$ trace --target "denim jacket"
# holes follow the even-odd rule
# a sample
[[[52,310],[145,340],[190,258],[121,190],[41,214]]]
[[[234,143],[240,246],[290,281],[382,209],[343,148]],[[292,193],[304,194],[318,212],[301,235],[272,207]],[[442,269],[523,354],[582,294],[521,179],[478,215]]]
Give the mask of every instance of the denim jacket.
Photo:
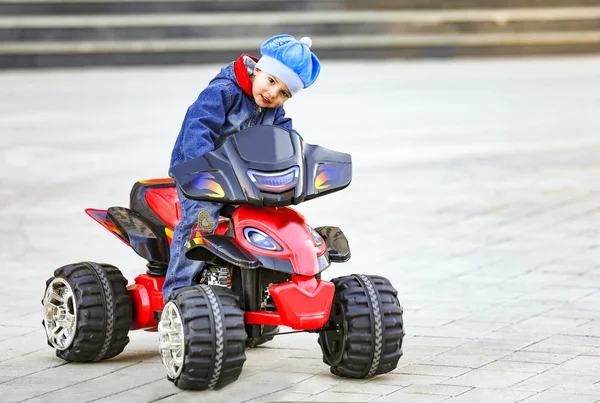
[[[260,108],[250,96],[245,93],[238,83],[234,68],[234,61],[221,69],[220,73],[212,79],[208,85],[200,94],[198,98],[188,109],[172,152],[170,167],[200,156],[211,151],[223,141],[226,137],[250,126],[259,124],[279,126],[292,131],[292,122],[290,118],[285,117],[285,111],[282,106],[275,108]],[[248,71],[252,71],[255,61],[246,56],[240,56],[245,57],[244,64]]]

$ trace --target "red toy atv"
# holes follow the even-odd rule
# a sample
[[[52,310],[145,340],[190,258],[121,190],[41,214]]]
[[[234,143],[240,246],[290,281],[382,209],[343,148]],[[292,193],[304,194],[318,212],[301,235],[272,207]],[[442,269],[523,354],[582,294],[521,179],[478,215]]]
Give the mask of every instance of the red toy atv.
[[[49,345],[56,349],[56,356],[68,361],[90,362],[108,359],[120,354],[129,341],[128,330],[141,329],[159,332],[159,350],[169,379],[182,389],[210,389],[222,387],[238,379],[246,359],[245,348],[270,340],[282,324],[295,330],[317,333],[324,361],[335,375],[353,378],[364,378],[394,370],[402,353],[403,328],[402,309],[397,298],[397,292],[386,278],[356,274],[323,281],[320,274],[333,262],[346,262],[350,257],[349,245],[342,231],[336,227],[311,228],[300,214],[289,206],[346,188],[351,180],[351,156],[305,143],[299,136],[274,126],[254,126],[229,137],[214,151],[172,168],[172,179],[141,181],[132,186],[130,208],[112,206],[106,210],[87,209],[87,213],[148,261],[146,273],[138,276],[130,286],[117,267],[90,262],[75,263],[57,269],[48,281],[42,302],[45,310],[44,324]],[[169,259],[169,246],[173,230],[179,219],[179,207],[175,185],[190,199],[224,203],[216,233],[189,240],[186,257],[206,261],[196,285],[176,290],[164,304],[162,286]]]

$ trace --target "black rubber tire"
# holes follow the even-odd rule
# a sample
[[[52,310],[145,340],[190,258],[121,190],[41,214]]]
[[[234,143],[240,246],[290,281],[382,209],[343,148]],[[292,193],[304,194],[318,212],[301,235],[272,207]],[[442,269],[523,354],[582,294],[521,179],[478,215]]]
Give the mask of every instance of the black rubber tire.
[[[132,302],[126,287],[127,281],[118,268],[111,265],[91,262],[81,262],[60,267],[54,271],[54,276],[46,282],[46,288],[54,278],[61,278],[69,284],[75,297],[77,313],[76,331],[74,340],[66,350],[56,350],[57,357],[73,362],[93,362],[110,359],[121,353],[129,342],[128,333],[133,321],[132,308]]]
[[[403,310],[397,298],[397,291],[386,278],[378,276],[368,276],[361,274],[340,277],[332,280],[336,288],[329,321],[319,333],[318,341],[323,353],[323,362],[330,366],[331,373],[342,377],[353,378],[367,378],[394,370],[402,353],[402,341],[404,336],[403,317]]]
[[[184,361],[181,373],[176,379],[169,378],[178,388],[186,390],[196,390],[219,389],[237,380],[241,373],[243,365],[246,359],[245,350],[245,344],[247,336],[244,323],[244,312],[239,308],[238,299],[231,290],[221,286],[197,285],[175,290],[167,301],[174,301],[178,307],[184,327],[185,346]]]

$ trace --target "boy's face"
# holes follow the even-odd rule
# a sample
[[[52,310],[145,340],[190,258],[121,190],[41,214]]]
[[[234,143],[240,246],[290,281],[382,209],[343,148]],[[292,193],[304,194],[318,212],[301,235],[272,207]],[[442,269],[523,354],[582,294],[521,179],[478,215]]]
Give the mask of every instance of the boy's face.
[[[287,86],[280,80],[276,77],[265,72],[257,68],[255,68],[252,80],[253,84],[252,89],[253,96],[256,103],[259,107],[268,108],[275,108],[280,106],[290,98],[291,94]]]

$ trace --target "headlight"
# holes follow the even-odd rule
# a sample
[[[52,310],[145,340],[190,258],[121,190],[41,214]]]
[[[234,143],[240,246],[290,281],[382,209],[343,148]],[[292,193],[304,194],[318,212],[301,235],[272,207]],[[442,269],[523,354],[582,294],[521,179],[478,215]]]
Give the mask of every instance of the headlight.
[[[249,243],[258,248],[267,250],[276,251],[280,251],[283,249],[281,247],[274,239],[264,232],[255,228],[250,227],[246,227],[243,232],[246,239]]]
[[[323,239],[321,235],[315,230],[310,226],[308,224],[307,226],[311,234],[313,240],[316,246],[321,246],[323,243]]]
[[[291,189],[297,184],[299,175],[299,166],[294,166],[286,170],[277,172],[264,172],[248,169],[247,173],[249,177],[256,186],[262,190],[274,192],[282,192]]]

